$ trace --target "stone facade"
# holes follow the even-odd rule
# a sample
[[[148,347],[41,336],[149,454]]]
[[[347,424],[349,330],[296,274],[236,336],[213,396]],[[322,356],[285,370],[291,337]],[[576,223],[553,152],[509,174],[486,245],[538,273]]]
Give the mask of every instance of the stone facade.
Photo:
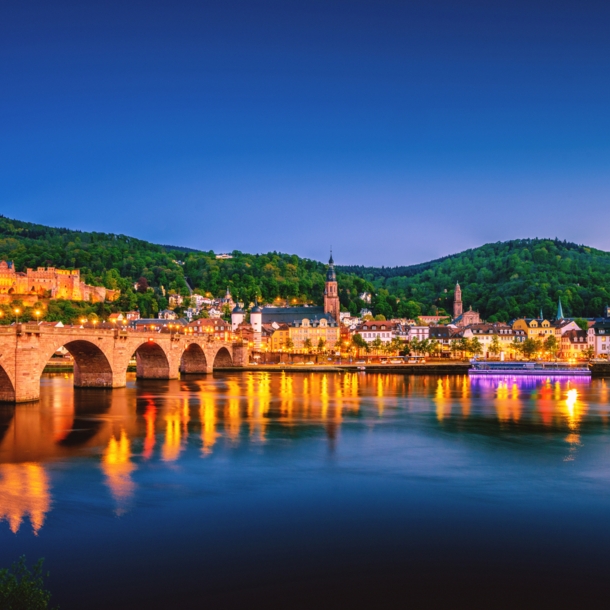
[[[12,263],[0,261],[0,296],[5,295],[9,297],[34,296],[38,298],[67,299],[66,300],[97,302],[117,300],[121,291],[107,289],[103,287],[90,286],[81,281],[79,270],[67,270],[50,267],[46,268],[40,267],[35,270],[29,268],[24,272],[16,272]]]

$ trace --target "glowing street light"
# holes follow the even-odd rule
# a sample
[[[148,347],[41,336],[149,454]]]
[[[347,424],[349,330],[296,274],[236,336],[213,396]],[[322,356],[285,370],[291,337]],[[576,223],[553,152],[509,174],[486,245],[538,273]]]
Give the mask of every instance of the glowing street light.
[[[13,310],[16,317],[16,322],[19,323],[19,315],[21,312],[20,308],[16,308]]]
[[[34,313],[37,321],[37,323],[39,323],[40,315],[41,315],[41,311],[37,309]]]

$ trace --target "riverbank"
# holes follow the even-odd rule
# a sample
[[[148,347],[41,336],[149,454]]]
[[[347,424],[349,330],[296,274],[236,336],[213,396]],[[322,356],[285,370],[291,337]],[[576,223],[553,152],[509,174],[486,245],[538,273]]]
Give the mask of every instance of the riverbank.
[[[380,372],[415,375],[451,375],[466,374],[471,366],[469,362],[459,361],[461,362],[430,362],[419,364],[315,364],[310,365],[300,364],[276,364],[256,365],[252,364],[241,367],[218,367],[213,370],[220,372],[250,371],[271,372],[363,372],[376,373]],[[73,363],[69,361],[49,362],[43,371],[46,373],[68,373],[73,371]],[[590,364],[592,377],[601,378],[610,378],[610,363],[597,363]],[[130,366],[127,371],[134,372],[136,368]]]

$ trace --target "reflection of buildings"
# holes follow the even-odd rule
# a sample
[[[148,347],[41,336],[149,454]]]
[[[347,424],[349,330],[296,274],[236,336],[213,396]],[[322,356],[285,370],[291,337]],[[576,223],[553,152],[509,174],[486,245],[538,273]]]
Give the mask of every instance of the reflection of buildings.
[[[102,458],[102,468],[107,480],[107,483],[117,504],[116,514],[123,514],[127,509],[127,505],[133,494],[135,485],[131,479],[131,473],[135,469],[135,465],[131,461],[131,451],[130,442],[126,434],[124,429],[123,429],[118,440],[112,435]]]
[[[49,482],[43,466],[37,463],[23,463],[19,464],[0,464],[0,520],[6,520],[12,532],[17,533],[24,518],[29,517],[33,531],[37,533],[43,525],[46,513],[50,510],[51,499]]]

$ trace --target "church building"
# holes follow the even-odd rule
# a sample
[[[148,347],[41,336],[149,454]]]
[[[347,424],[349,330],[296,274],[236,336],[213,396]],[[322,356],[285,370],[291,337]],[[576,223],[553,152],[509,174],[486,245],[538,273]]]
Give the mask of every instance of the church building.
[[[466,327],[472,324],[481,324],[480,314],[478,312],[472,311],[472,307],[464,313],[463,308],[461,288],[458,281],[455,287],[453,309],[453,317],[452,324],[453,324],[459,327]]]
[[[287,325],[290,330],[289,335],[295,349],[302,349],[307,339],[315,346],[321,338],[329,348],[335,345],[340,339],[340,305],[337,280],[331,251],[326,277],[323,306],[277,307],[259,306],[257,302],[250,312],[250,323],[254,331],[259,336],[254,340],[255,345],[260,344],[260,333],[265,329],[269,330],[279,325]],[[238,305],[233,311],[232,318],[234,331],[243,323],[244,313]]]

